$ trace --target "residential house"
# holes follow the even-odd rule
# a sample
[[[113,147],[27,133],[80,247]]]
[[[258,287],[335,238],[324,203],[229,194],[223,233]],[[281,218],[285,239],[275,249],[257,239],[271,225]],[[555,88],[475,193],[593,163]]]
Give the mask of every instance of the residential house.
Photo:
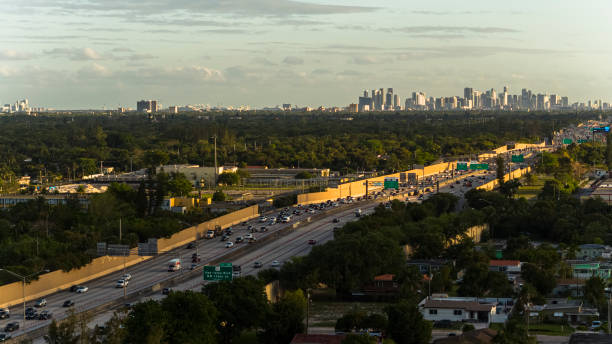
[[[360,291],[352,293],[353,297],[359,298],[360,297],[367,297],[371,296],[380,297],[395,297],[398,292],[399,294],[399,285],[395,279],[395,275],[391,274],[382,274],[384,275],[375,276],[373,280],[362,287]]]
[[[576,257],[580,259],[589,260],[593,260],[599,258],[601,258],[606,248],[604,245],[596,244],[584,244],[579,246],[579,250],[576,253]]]
[[[492,303],[481,303],[471,300],[467,300],[460,298],[432,298],[428,297],[419,303],[419,308],[424,318],[430,321],[438,321],[445,320],[455,322],[461,322],[468,321],[486,323],[491,323],[492,317],[496,312],[496,304]]]
[[[566,262],[571,265],[573,276],[574,278],[583,279],[588,279],[594,276],[598,276],[604,279],[610,278],[612,274],[612,266],[602,264],[598,262],[581,261],[575,260],[571,261],[571,260]]]
[[[597,309],[584,307],[582,301],[562,298],[555,298],[551,299],[547,299],[545,305],[534,305],[529,308],[529,312],[532,318],[535,318],[540,321],[546,319],[552,320],[557,319],[563,319],[572,324],[578,324],[584,322],[590,322],[592,318],[598,318],[599,316]]]
[[[552,294],[557,297],[563,296],[582,297],[584,294],[584,290],[585,280],[576,278],[574,279],[558,279],[557,284],[553,290]]]
[[[407,261],[407,265],[412,266],[416,266],[421,274],[425,274],[434,273],[439,270],[443,267],[449,264],[449,260],[436,259],[424,260],[414,259]]]
[[[517,260],[490,260],[489,265],[489,271],[502,272],[507,276],[509,280],[514,281],[520,275],[521,271],[522,263]]]

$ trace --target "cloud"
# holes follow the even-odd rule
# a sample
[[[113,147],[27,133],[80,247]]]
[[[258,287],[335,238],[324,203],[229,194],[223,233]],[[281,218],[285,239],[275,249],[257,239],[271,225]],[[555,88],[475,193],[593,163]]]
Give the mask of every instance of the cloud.
[[[362,65],[368,65],[375,64],[379,63],[378,59],[374,57],[370,56],[356,56],[355,58],[354,56],[351,62],[355,64]]]
[[[33,56],[32,54],[25,52],[20,52],[15,50],[9,49],[5,50],[0,51],[0,60],[28,60],[32,58]]]
[[[218,29],[209,29],[199,30],[198,32],[202,33],[219,34],[250,34],[255,32],[244,29],[228,29],[220,28]]]
[[[175,13],[204,14],[217,13],[244,16],[261,16],[265,17],[274,16],[284,17],[296,15],[317,15],[367,12],[377,9],[373,7],[339,5],[315,3],[293,0],[200,0],[196,1],[174,0],[146,0],[136,1],[114,0],[91,0],[86,2],[78,0],[24,0],[19,2],[18,6],[14,5],[14,9],[30,10],[45,9],[68,14],[77,12],[90,14],[103,13],[120,17],[141,16]]]
[[[255,64],[267,66],[273,66],[277,65],[277,64],[271,61],[266,58],[261,57],[257,57],[252,59],[252,63]]]
[[[56,48],[44,51],[44,54],[55,57],[65,57],[71,60],[79,61],[80,60],[100,60],[108,57],[109,56],[104,57],[92,48],[84,48],[80,49],[74,48]]]
[[[113,52],[124,53],[134,52],[134,50],[130,48],[124,47],[117,47],[112,49]]]
[[[317,76],[325,75],[329,75],[333,73],[331,70],[325,69],[316,69],[311,72],[312,75],[319,75]]]
[[[502,27],[485,27],[463,26],[409,26],[407,27],[389,28],[381,29],[382,31],[389,32],[398,32],[412,34],[448,33],[454,34],[461,33],[497,34],[499,33],[517,33],[521,31]]]
[[[302,58],[294,56],[287,56],[283,61],[284,64],[295,65],[300,65],[304,64],[304,60]]]

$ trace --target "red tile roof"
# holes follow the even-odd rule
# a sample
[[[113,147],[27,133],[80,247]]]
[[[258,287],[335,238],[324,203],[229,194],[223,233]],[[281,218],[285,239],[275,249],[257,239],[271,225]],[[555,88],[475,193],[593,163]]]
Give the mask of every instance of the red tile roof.
[[[489,265],[492,266],[516,266],[520,265],[520,261],[518,260],[491,260]]]
[[[296,334],[290,344],[340,344],[345,339],[346,335],[336,335],[314,334],[307,335],[305,334]]]
[[[393,281],[395,277],[395,275],[393,274],[382,274],[384,275],[375,276],[374,279],[376,281]]]

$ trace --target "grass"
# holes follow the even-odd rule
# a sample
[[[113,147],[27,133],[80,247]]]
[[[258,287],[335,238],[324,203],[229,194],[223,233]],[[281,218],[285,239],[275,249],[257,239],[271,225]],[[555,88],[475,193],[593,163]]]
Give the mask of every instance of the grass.
[[[536,198],[541,191],[546,181],[554,179],[553,177],[548,175],[536,174],[535,176],[534,174],[535,180],[532,184],[526,185],[526,179],[523,179],[523,186],[520,186],[518,191],[515,196],[517,198],[523,197],[529,200]]]
[[[538,334],[554,336],[568,336],[572,334],[575,330],[570,326],[566,325],[552,324],[529,324],[529,334]]]
[[[310,308],[310,322],[311,326],[320,327],[334,327],[337,319],[350,311],[356,310],[365,312],[366,313],[373,313],[382,314],[384,308],[388,305],[387,303],[369,302],[346,302],[324,301],[314,301]]]

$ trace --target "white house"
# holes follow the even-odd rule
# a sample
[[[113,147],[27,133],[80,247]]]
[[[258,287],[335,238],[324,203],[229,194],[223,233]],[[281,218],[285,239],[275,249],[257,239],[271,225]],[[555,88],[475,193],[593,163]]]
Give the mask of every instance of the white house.
[[[471,298],[467,299],[457,298],[426,298],[419,304],[419,308],[424,318],[430,321],[437,321],[446,320],[454,322],[462,322],[466,321],[486,323],[490,323],[493,317],[496,313],[496,303],[480,303],[475,301]]]

